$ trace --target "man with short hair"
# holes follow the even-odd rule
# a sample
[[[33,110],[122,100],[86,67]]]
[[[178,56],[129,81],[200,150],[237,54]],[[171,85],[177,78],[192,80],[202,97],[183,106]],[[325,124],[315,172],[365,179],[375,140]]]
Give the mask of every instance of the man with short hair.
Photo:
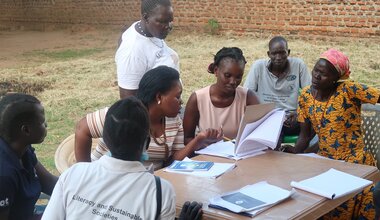
[[[245,87],[255,92],[261,103],[276,103],[276,107],[282,108],[287,111],[287,117],[282,131],[284,135],[295,135],[299,133],[299,125],[296,119],[296,113],[299,90],[303,88],[311,83],[311,76],[305,64],[301,58],[289,57],[290,52],[286,39],[280,36],[276,36],[270,40],[267,54],[270,59],[261,59],[254,62],[245,81],[244,86]]]

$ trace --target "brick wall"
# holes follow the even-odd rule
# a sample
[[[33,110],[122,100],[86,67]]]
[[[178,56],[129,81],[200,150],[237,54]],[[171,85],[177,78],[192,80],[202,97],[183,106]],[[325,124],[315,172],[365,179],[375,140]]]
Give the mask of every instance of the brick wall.
[[[175,16],[175,27],[180,29],[203,30],[207,25],[208,19],[215,19],[221,25],[221,32],[232,32],[236,34],[257,34],[263,35],[278,34],[289,35],[338,36],[367,37],[380,37],[380,0],[364,0],[360,1],[354,0],[172,0]],[[0,28],[10,28],[17,29],[21,27],[25,29],[40,29],[68,27],[79,24],[90,25],[111,25],[120,26],[124,24],[129,24],[140,17],[140,0],[0,0]]]

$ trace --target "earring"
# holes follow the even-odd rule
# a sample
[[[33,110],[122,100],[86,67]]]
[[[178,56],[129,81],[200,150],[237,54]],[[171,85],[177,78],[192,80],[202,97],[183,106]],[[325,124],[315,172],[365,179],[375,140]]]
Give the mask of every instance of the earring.
[[[156,103],[158,103],[159,106],[161,102],[160,100]]]

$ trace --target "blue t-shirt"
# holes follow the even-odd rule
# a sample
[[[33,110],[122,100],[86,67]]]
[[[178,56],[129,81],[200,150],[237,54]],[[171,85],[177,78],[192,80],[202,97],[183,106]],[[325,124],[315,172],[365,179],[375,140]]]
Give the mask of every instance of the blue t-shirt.
[[[37,159],[33,149],[30,145],[20,160],[6,142],[0,137],[0,212],[8,208],[9,208],[9,220],[22,220],[32,218],[35,204],[38,199],[41,192],[41,186],[35,170],[35,166],[37,163]]]

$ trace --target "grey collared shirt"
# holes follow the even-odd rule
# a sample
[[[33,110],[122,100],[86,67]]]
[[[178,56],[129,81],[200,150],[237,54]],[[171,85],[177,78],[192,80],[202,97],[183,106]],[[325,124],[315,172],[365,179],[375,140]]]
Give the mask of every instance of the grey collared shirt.
[[[276,103],[276,107],[284,109],[288,111],[296,111],[297,107],[298,96],[299,90],[311,83],[311,76],[305,64],[302,59],[292,57],[288,57],[289,67],[284,75],[279,78],[269,71],[270,60],[264,59],[257,60],[253,63],[243,86],[252,90],[258,97],[261,103],[269,103],[273,102]]]

